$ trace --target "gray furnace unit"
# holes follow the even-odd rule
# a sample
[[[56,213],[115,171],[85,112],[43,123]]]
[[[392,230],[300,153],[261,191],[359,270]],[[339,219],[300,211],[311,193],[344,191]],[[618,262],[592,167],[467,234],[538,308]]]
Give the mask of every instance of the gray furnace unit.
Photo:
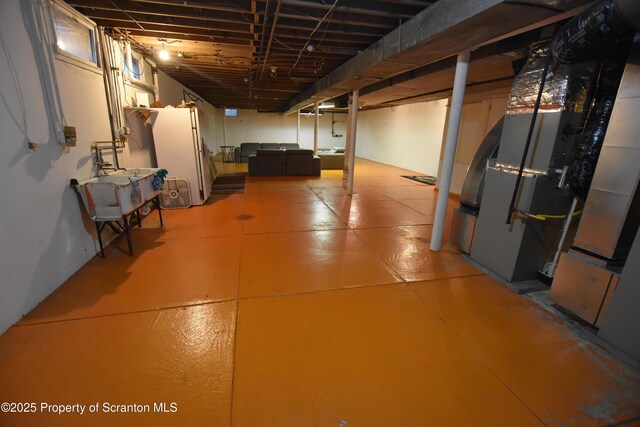
[[[485,179],[483,195],[470,253],[472,259],[512,283],[535,279],[557,247],[562,229],[562,221],[542,221],[531,218],[530,214],[563,215],[569,210],[574,197],[568,188],[559,188],[562,169],[571,150],[577,130],[584,121],[584,109],[595,68],[592,62],[572,65],[553,65],[549,45],[545,43],[533,47],[526,64],[515,80],[510,95],[496,159],[489,162]],[[526,151],[526,159],[521,170],[521,163]]]

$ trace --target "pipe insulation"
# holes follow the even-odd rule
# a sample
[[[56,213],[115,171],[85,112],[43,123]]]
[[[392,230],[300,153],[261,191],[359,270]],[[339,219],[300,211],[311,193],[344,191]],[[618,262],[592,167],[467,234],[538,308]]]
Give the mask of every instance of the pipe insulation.
[[[562,27],[552,42],[552,50],[554,58],[560,63],[575,63],[589,60],[618,58],[627,54],[635,32],[633,27],[638,28],[640,24],[640,3],[636,0],[606,0],[577,15]]]
[[[585,200],[589,191],[609,122],[625,66],[624,62],[614,61],[604,61],[601,67],[593,103],[585,124],[584,130],[578,137],[579,144],[576,155],[568,170],[567,181],[578,198]]]

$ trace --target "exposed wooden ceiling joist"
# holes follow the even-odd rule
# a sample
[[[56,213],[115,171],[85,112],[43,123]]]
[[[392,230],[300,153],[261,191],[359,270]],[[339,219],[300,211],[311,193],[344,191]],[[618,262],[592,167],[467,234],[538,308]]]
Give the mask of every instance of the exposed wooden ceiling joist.
[[[146,55],[154,56],[163,46],[172,53],[169,61],[155,60],[158,67],[214,105],[277,111],[284,111],[300,93],[307,91],[330,72],[344,68],[347,61],[359,58],[366,63],[372,46],[378,46],[377,52],[385,58],[393,53],[395,48],[406,43],[405,36],[413,37],[433,29],[411,26],[412,19],[426,9],[441,9],[442,0],[134,0],[66,0],[71,5],[103,27],[113,28],[116,34],[129,39]],[[399,61],[386,61],[384,71],[377,67],[358,76],[360,86],[380,82],[379,73],[397,75],[417,67],[425,52],[421,51],[412,56],[402,56]],[[398,88],[399,97],[393,98],[393,90],[381,83],[372,87],[383,92],[375,96],[363,92],[363,99],[371,101],[377,97],[385,102],[400,102],[413,96],[433,96],[439,89],[429,94],[409,92],[413,89],[402,82]],[[487,65],[487,73],[477,73],[484,78],[494,78],[497,74]],[[404,38],[391,38],[392,42],[379,43],[392,32]],[[457,41],[447,39],[437,46],[442,49]],[[455,0],[468,5],[467,9],[476,7],[472,0]],[[517,0],[517,4],[555,0]],[[449,6],[456,4],[454,0],[446,0]],[[578,2],[587,0],[556,0],[570,2]],[[433,57],[440,52],[426,52]],[[446,25],[441,21],[436,27]],[[415,28],[406,33],[408,27]]]

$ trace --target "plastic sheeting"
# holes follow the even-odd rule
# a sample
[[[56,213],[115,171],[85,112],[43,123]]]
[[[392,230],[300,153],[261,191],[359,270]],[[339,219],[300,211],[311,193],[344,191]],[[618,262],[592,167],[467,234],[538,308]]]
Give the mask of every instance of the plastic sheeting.
[[[586,63],[570,65],[552,63],[548,71],[539,109],[540,112],[550,112],[568,110],[579,112],[583,111],[588,88],[593,74],[593,63]],[[552,61],[550,43],[546,42],[532,46],[526,63],[514,81],[509,97],[506,114],[529,114],[533,113],[540,86],[543,71],[548,60]]]

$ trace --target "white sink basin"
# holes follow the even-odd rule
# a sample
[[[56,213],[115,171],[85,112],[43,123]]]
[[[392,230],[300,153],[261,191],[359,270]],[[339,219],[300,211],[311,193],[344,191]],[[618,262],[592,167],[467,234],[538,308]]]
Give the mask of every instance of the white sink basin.
[[[139,178],[132,176],[112,175],[93,178],[79,182],[76,188],[82,199],[85,207],[92,220],[97,221],[112,220],[116,220],[136,210],[144,203],[145,199],[142,194],[142,186]]]
[[[110,172],[108,176],[119,176],[134,177],[138,178],[143,197],[145,201],[151,200],[159,194],[160,188],[154,191],[153,184],[153,180],[159,168],[131,168],[127,169]]]

